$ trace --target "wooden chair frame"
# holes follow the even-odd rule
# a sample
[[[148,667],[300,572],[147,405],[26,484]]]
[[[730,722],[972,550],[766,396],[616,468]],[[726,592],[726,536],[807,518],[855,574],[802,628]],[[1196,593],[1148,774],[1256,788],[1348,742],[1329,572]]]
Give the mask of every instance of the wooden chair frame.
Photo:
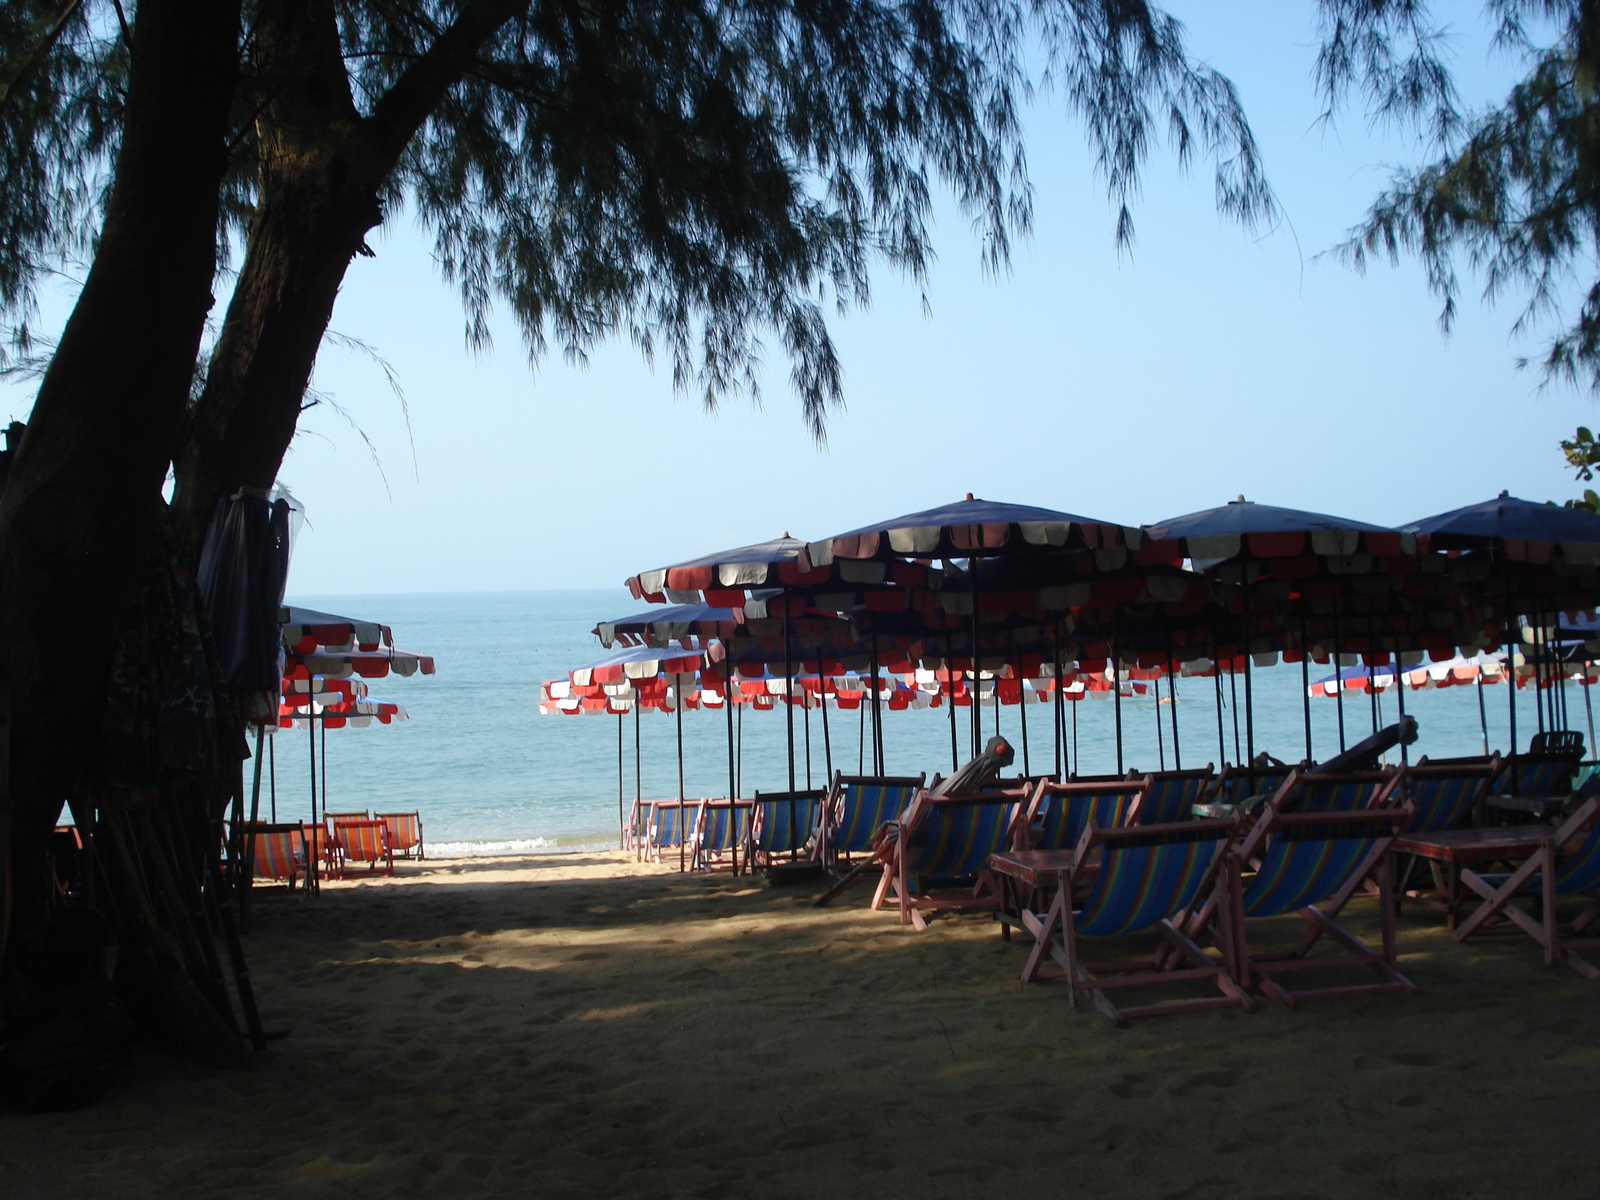
[[[788,861],[813,860],[817,857],[815,839],[820,839],[822,827],[826,825],[826,803],[832,789],[808,789],[795,791],[769,792],[757,791],[752,802],[753,810],[748,826],[749,834],[747,845],[748,859],[752,864],[761,858],[763,866],[768,867],[786,856]],[[793,832],[799,840],[788,848],[775,851],[761,844],[767,835],[766,822],[769,806],[788,804],[792,813],[798,805],[807,805],[807,817],[804,824],[797,823]],[[808,842],[812,845],[809,853],[801,853]],[[790,832],[786,827],[783,837],[788,840]]]
[[[925,784],[926,772],[913,776],[878,776],[846,775],[840,770],[836,770],[823,805],[824,818],[817,845],[816,856],[830,872],[838,872],[844,864],[849,863],[851,854],[869,851],[838,850],[835,840],[839,827],[843,824],[848,791],[851,787],[870,786],[908,789],[912,801]],[[897,820],[905,809],[903,805],[889,820]]]
[[[385,821],[389,828],[392,852],[408,860],[412,858],[414,848],[416,860],[421,861],[426,859],[422,816],[419,809],[399,812],[374,813],[372,818]],[[416,843],[403,846],[399,845],[396,822],[407,818],[415,820]]]
[[[1559,890],[1560,852],[1573,843],[1586,843],[1600,814],[1600,796],[1591,796],[1553,832],[1543,846],[1501,881],[1496,882],[1464,867],[1459,871],[1461,883],[1484,900],[1450,935],[1459,943],[1478,930],[1493,916],[1502,915],[1542,946],[1547,967],[1564,962],[1584,978],[1600,978],[1600,968],[1578,952],[1600,948],[1600,937],[1580,937],[1600,920],[1600,885],[1591,881],[1589,886],[1566,892]],[[1562,894],[1588,895],[1591,905],[1565,929],[1558,920],[1557,899]],[[1542,910],[1538,919],[1514,901],[1537,873]]]
[[[1024,790],[988,791],[960,797],[934,797],[927,788],[919,791],[901,821],[888,823],[880,830],[876,854],[883,871],[870,906],[876,911],[891,902],[897,906],[902,924],[911,924],[919,932],[927,928],[923,913],[953,909],[998,909],[1002,902],[1002,890],[987,865],[989,854],[1004,848],[1016,821],[1016,809],[1026,805],[1029,796]],[[999,806],[1010,808],[980,859],[976,848],[971,855],[978,864],[973,874],[975,881],[968,894],[934,894],[921,888],[920,877],[924,872],[914,869],[914,854],[924,846],[916,841],[934,813],[953,813],[964,808],[974,809]],[[913,886],[914,875],[920,880]]]
[[[1237,1008],[1253,1013],[1258,1006],[1239,983],[1231,956],[1235,944],[1225,906],[1221,917],[1225,932],[1219,946],[1220,961],[1209,955],[1172,920],[1194,901],[1192,896],[1171,896],[1167,914],[1148,926],[1158,933],[1158,951],[1150,960],[1084,964],[1077,945],[1081,935],[1072,906],[1087,872],[1096,879],[1109,869],[1114,855],[1142,847],[1183,841],[1216,840],[1215,851],[1195,894],[1218,883],[1217,864],[1225,857],[1238,826],[1231,820],[1181,822],[1103,830],[1090,824],[1075,849],[1073,861],[1043,918],[1024,909],[1023,922],[1035,939],[1021,976],[1024,983],[1039,980],[1047,957],[1062,967],[1074,1008],[1087,1001],[1120,1028],[1137,1018],[1219,1008]],[[1158,986],[1201,980],[1210,980],[1222,995],[1180,999],[1133,1007],[1118,1007],[1107,993],[1118,988]],[[1163,963],[1164,956],[1181,965]]]
[[[393,854],[386,822],[373,819],[334,822],[331,850],[336,860],[336,872],[340,879],[381,874],[392,875],[394,870]],[[376,834],[375,843],[370,847],[363,845],[352,847],[349,840],[350,831],[358,831],[359,835]],[[370,863],[369,869],[358,871],[350,864],[354,861]],[[377,854],[371,858],[360,852],[368,849],[375,850]],[[358,852],[352,855],[352,848]]]

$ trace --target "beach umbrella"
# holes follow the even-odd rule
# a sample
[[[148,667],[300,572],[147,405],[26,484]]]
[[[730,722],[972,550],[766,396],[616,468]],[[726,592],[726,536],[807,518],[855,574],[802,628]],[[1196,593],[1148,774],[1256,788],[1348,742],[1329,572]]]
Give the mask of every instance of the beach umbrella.
[[[1125,563],[1130,544],[1138,546],[1140,531],[1114,522],[1036,506],[978,499],[968,492],[965,500],[864,525],[809,544],[808,557],[813,568],[835,567],[841,579],[870,585],[894,582],[895,572],[919,567],[917,560],[940,559],[946,566],[981,558],[1044,555],[1063,550],[1088,551],[1098,557],[1101,570],[1114,570]],[[969,642],[974,659],[979,653],[978,572],[968,571]],[[982,735],[974,706],[971,733],[973,755],[977,755]],[[875,734],[875,744],[881,740],[881,727]]]
[[[1197,569],[1215,572],[1222,581],[1239,586],[1246,714],[1246,759],[1254,762],[1252,665],[1256,654],[1276,660],[1277,652],[1259,638],[1251,601],[1252,585],[1264,575],[1287,580],[1317,574],[1340,576],[1367,571],[1374,552],[1397,553],[1404,547],[1393,530],[1343,517],[1250,502],[1241,496],[1224,505],[1171,518],[1144,527],[1144,532],[1156,545],[1168,544]],[[1308,697],[1304,715],[1307,760],[1313,757]],[[1307,651],[1304,625],[1299,651],[1305,683]],[[1340,712],[1341,750],[1343,746],[1343,721]],[[1334,627],[1337,636],[1340,618],[1336,613]]]
[[[1523,500],[1503,491],[1496,498],[1417,520],[1399,527],[1433,549],[1458,554],[1480,569],[1476,578],[1488,592],[1497,582],[1503,591],[1503,616],[1507,651],[1513,653],[1512,639],[1519,607],[1526,612],[1533,627],[1544,629],[1553,613],[1591,607],[1600,597],[1600,514]],[[1507,692],[1513,760],[1517,754],[1515,691]],[[1546,706],[1542,692],[1536,692],[1536,717],[1541,733],[1546,726]],[[1536,668],[1543,667],[1543,637],[1535,638]],[[1551,725],[1556,724],[1554,704],[1550,709]]]

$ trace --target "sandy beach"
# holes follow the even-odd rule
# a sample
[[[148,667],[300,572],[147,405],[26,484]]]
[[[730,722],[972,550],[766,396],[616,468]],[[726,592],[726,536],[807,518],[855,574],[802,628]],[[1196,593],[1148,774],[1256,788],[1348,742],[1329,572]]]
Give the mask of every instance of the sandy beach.
[[[809,906],[820,884],[773,890],[750,878],[686,876],[611,853],[407,863],[392,881],[330,885],[315,901],[259,892],[248,953],[265,1018],[293,1030],[241,1072],[216,1072],[141,1051],[99,1104],[75,1114],[0,1117],[0,1173],[6,1197],[341,1197],[442,1195],[572,1197],[966,1197],[981,1193],[1179,1197],[1579,1198],[1600,1194],[1600,1158],[1591,1121],[1600,1097],[1600,990],[1565,968],[1548,970],[1527,938],[1454,946],[1435,910],[1407,905],[1401,961],[1422,994],[1173,1016],[1118,1030],[1092,1011],[1073,1011],[1061,986],[1019,984],[1023,952],[986,917],[940,917],[921,935],[865,908],[865,888],[826,910]]]

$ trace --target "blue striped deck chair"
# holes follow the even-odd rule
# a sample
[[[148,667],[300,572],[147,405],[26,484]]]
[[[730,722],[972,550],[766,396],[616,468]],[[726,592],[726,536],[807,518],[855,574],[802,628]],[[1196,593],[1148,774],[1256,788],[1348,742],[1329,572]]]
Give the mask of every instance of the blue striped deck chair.
[[[1147,784],[1144,779],[1120,780],[1113,782],[1081,782],[1057,783],[1047,779],[1037,785],[1024,819],[1019,823],[1014,845],[1016,849],[1073,849],[1091,820],[1100,829],[1119,828],[1128,825],[1146,794]]]
[[[1001,891],[987,865],[991,855],[1006,847],[1018,814],[1030,797],[1021,788],[1001,791],[988,790],[958,797],[934,797],[926,790],[919,791],[902,819],[891,824],[880,841],[878,854],[884,870],[871,905],[876,910],[891,902],[898,907],[902,924],[911,923],[919,932],[926,928],[925,912],[956,908],[1000,908]]]
[[[809,859],[808,847],[819,826],[824,798],[829,794],[825,789],[789,792],[757,792],[755,796],[750,848],[752,862],[760,861],[765,867],[784,857],[794,860],[803,854]]]
[[[714,870],[721,866],[733,867],[737,861],[736,850],[749,841],[752,802],[744,800],[708,799],[700,802],[697,818],[692,828],[692,869],[702,871]]]
[[[1193,806],[1204,799],[1214,780],[1213,768],[1209,765],[1202,769],[1145,773],[1135,778],[1142,778],[1147,784],[1147,791],[1140,803],[1135,819],[1141,825],[1165,824],[1188,821],[1194,819]]]
[[[1414,814],[1410,807],[1381,806],[1339,811],[1289,812],[1279,805],[1289,788],[1287,784],[1249,831],[1239,849],[1228,855],[1224,878],[1225,904],[1233,910],[1231,919],[1221,924],[1233,928],[1235,976],[1244,987],[1254,984],[1292,1009],[1301,1000],[1417,990],[1397,969],[1389,849]],[[1298,945],[1291,951],[1250,953],[1245,921],[1291,914],[1298,914],[1309,926]],[[1382,946],[1374,950],[1337,922],[1348,900],[1371,878],[1376,881]],[[1286,987],[1276,976],[1295,970],[1360,966],[1377,974],[1376,981],[1296,990]],[[1310,954],[1323,936],[1338,944],[1344,953]],[[1228,935],[1216,926],[1204,931],[1220,942]],[[1187,927],[1192,936],[1202,932],[1193,922]]]
[[[649,823],[645,831],[643,853],[647,861],[662,862],[664,850],[675,848],[679,851],[680,869],[684,866],[684,856],[698,818],[700,801],[678,800],[645,801],[649,814]]]
[[[1487,791],[1491,781],[1499,768],[1498,755],[1460,764],[1437,764],[1424,757],[1417,763],[1404,769],[1399,786],[1415,811],[1408,832],[1435,832],[1454,828],[1463,824]]]
[[[1581,756],[1581,750],[1573,753],[1514,755],[1501,760],[1500,768],[1490,784],[1486,804],[1490,809],[1528,813],[1542,817],[1553,809],[1558,809],[1571,792],[1573,779]]]
[[[1222,771],[1216,778],[1212,795],[1213,802],[1227,804],[1239,804],[1253,796],[1261,795],[1272,796],[1291,775],[1291,769],[1272,767],[1257,768],[1225,764]]]
[[[1588,979],[1600,977],[1600,969],[1578,951],[1600,949],[1600,937],[1582,937],[1600,921],[1600,796],[1592,796],[1553,832],[1540,851],[1508,874],[1481,874],[1462,867],[1460,881],[1484,900],[1451,935],[1459,942],[1483,927],[1488,918],[1500,914],[1542,945],[1547,967],[1563,962]],[[1587,909],[1565,928],[1558,922],[1558,900],[1564,896],[1583,896],[1590,901]],[[1541,898],[1541,916],[1536,918],[1515,902],[1520,895]]]
[[[854,856],[873,852],[875,835],[885,823],[897,820],[923,786],[926,773],[913,777],[871,776],[849,776],[836,771],[826,804],[829,820],[825,823],[819,843],[819,857],[831,871]]]
[[[1217,959],[1208,954],[1173,921],[1221,879],[1219,867],[1237,827],[1234,821],[1210,820],[1104,830],[1090,825],[1074,850],[1073,862],[1044,917],[1027,911],[1023,920],[1036,939],[1022,974],[1023,982],[1038,980],[1047,956],[1063,967],[1074,1008],[1087,1001],[1120,1028],[1133,1018],[1224,1007],[1255,1011],[1256,1003],[1237,982],[1228,953],[1232,943],[1224,937]],[[1116,937],[1155,928],[1161,948],[1176,956],[1176,963],[1162,968],[1155,959],[1089,964],[1080,957],[1078,942],[1085,938]],[[1117,1007],[1106,993],[1116,988],[1153,986],[1208,980],[1222,993],[1131,1007]],[[1072,908],[1080,879],[1085,871],[1093,874],[1080,907]]]
[[[1357,810],[1384,804],[1398,793],[1399,774],[1397,768],[1386,768],[1381,771],[1344,773],[1324,776],[1308,772],[1294,771],[1273,796],[1273,805],[1281,812],[1308,813]]]

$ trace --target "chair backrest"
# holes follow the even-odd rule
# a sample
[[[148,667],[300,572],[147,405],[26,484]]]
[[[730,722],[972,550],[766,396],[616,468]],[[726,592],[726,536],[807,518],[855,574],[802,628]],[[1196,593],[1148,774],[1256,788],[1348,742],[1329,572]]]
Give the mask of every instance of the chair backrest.
[[[1027,799],[1018,791],[985,792],[959,797],[919,797],[919,818],[907,851],[907,874],[943,879],[973,876],[985,867],[992,854],[1004,849],[1017,808]]]
[[[1277,916],[1323,901],[1342,887],[1379,850],[1388,846],[1412,815],[1409,806],[1295,814],[1270,811],[1263,817],[1264,848],[1257,870],[1243,893],[1243,913],[1247,916]]]
[[[1532,755],[1528,754],[1502,760],[1500,769],[1492,781],[1489,790],[1492,795],[1517,795],[1521,796],[1562,795],[1570,791],[1572,778],[1579,762],[1579,754]]]
[[[645,802],[651,814],[648,841],[655,847],[677,846],[685,840],[685,834],[693,829],[699,814],[699,801],[656,800]]]
[[[301,823],[303,841],[308,851],[319,860],[325,859],[331,843],[328,827],[324,824]]]
[[[391,849],[399,851],[414,848],[421,844],[421,820],[419,811],[395,813],[381,813],[375,814],[376,819],[382,820],[388,828]]]
[[[1293,787],[1287,779],[1274,797],[1274,806],[1281,812],[1321,812],[1344,811],[1367,808],[1379,801],[1387,787],[1397,778],[1396,769],[1388,768],[1380,771],[1344,773],[1326,776],[1296,772]]]
[[[836,773],[833,789],[833,806],[838,824],[830,840],[834,850],[855,854],[867,852],[872,848],[873,836],[885,822],[896,820],[922,787],[925,777],[851,776]]]
[[[828,793],[822,789],[791,792],[757,792],[754,799],[753,842],[756,849],[772,854],[797,852],[803,848],[818,825],[822,801]]]
[[[362,819],[346,821],[336,821],[333,826],[334,843],[344,854],[347,859],[356,861],[375,862],[388,856],[387,825],[382,820]]]
[[[291,879],[306,872],[304,832],[299,824],[246,823],[242,827],[251,841],[247,850],[252,860],[252,872],[253,877],[278,880]]]
[[[1076,782],[1061,784],[1046,781],[1037,789],[1029,812],[1028,835],[1031,849],[1070,849],[1075,847],[1091,820],[1099,828],[1121,828],[1135,816],[1135,805],[1141,806],[1148,785],[1142,780],[1121,780],[1113,782]]]
[[[330,831],[340,822],[349,822],[367,820],[371,819],[371,813],[367,810],[345,812],[324,812],[323,816],[326,824]]]
[[[748,835],[751,812],[751,801],[730,802],[725,799],[708,799],[700,803],[701,814],[696,829],[697,846],[703,851],[725,851],[744,841]]]
[[[1291,773],[1291,768],[1238,766],[1227,764],[1216,778],[1214,794],[1216,802],[1237,804],[1252,796],[1263,794],[1271,795],[1280,789]]]
[[[1209,820],[1115,830],[1092,829],[1081,840],[1076,857],[1080,863],[1097,847],[1104,856],[1081,909],[1072,915],[1077,932],[1089,936],[1112,936],[1144,929],[1193,905],[1213,866],[1237,828],[1233,821]]]
[[[1533,755],[1570,755],[1579,759],[1583,757],[1585,746],[1583,735],[1580,731],[1564,730],[1549,730],[1536,733],[1530,740],[1529,753]]]
[[[1140,825],[1165,824],[1190,821],[1193,817],[1192,806],[1203,799],[1215,778],[1209,765],[1202,769],[1146,773],[1142,775],[1148,786],[1135,818]]]
[[[1434,832],[1454,828],[1465,819],[1479,798],[1485,793],[1498,766],[1497,758],[1486,758],[1469,765],[1436,765],[1426,759],[1405,769],[1400,786],[1415,810],[1409,830],[1413,832]]]

